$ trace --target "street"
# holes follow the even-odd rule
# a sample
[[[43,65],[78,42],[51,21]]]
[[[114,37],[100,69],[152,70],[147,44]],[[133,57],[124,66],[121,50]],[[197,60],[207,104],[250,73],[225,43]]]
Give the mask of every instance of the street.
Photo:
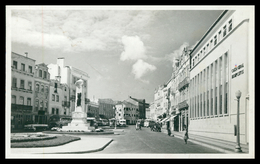
[[[113,138],[113,142],[108,145],[104,150],[97,152],[94,154],[124,153],[135,153],[133,154],[142,153],[157,153],[155,154],[163,153],[161,154],[168,153],[222,153],[213,149],[207,148],[193,143],[188,141],[186,145],[182,139],[174,137],[170,137],[166,134],[161,132],[154,132],[149,129],[144,127],[140,130],[135,130],[135,126],[129,125],[131,126],[126,127],[122,133],[119,135],[96,136],[99,137],[108,137]]]

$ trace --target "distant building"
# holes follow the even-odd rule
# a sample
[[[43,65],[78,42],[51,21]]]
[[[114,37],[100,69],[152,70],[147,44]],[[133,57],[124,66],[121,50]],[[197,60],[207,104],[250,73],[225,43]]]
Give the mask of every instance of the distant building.
[[[99,117],[102,119],[108,119],[115,118],[115,108],[114,110],[115,102],[111,99],[98,99],[99,109]]]
[[[138,102],[134,102],[132,103],[128,101],[130,100],[126,100],[122,102],[115,105],[116,109],[116,114],[115,118],[118,120],[124,119],[126,120],[126,124],[128,125],[135,124],[139,118],[139,111]]]
[[[35,64],[35,60],[32,59],[28,57],[28,52],[24,55],[22,55],[12,52],[11,57],[12,68],[11,71],[12,84],[11,87],[11,125],[12,129],[23,128],[24,125],[28,123],[32,123],[34,120],[32,112],[33,112],[34,98],[34,92],[33,94],[34,86],[34,80]]]
[[[86,114],[87,112],[87,117],[95,117],[96,120],[99,120],[100,119],[99,114],[99,106],[98,99],[93,99],[95,98],[89,100],[91,101],[88,103]]]

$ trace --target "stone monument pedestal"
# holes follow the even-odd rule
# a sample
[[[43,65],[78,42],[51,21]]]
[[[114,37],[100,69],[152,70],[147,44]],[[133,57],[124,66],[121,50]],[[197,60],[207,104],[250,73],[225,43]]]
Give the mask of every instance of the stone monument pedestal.
[[[84,111],[84,104],[85,106],[84,99],[85,99],[83,89],[83,80],[79,79],[75,84],[76,84],[76,97],[75,110],[76,111],[72,112],[72,122],[67,125],[69,126],[63,126],[61,130],[61,131],[65,131],[90,132],[96,128],[89,125],[91,124],[87,122],[87,115]]]

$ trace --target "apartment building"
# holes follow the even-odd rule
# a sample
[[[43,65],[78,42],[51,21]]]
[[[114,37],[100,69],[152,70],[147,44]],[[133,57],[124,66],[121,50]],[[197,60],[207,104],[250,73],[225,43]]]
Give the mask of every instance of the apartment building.
[[[49,115],[48,110],[49,106],[49,102],[50,74],[49,74],[47,65],[43,63],[39,64],[36,64],[35,66],[34,81],[34,98],[33,117],[34,123],[43,124],[47,124]]]
[[[18,54],[12,51],[11,56],[11,65],[12,63],[11,74],[12,81],[11,90],[11,128],[14,129],[23,128],[24,125],[28,123],[32,123],[33,121],[33,116],[32,111],[33,113],[34,97],[34,92],[33,94],[34,86],[34,76],[35,64],[35,60],[32,59],[28,57],[28,53],[25,53],[25,55]]]

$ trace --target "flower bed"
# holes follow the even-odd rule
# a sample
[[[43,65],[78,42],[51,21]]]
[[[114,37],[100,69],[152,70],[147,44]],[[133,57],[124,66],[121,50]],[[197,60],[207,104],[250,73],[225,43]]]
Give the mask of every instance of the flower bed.
[[[53,136],[40,134],[35,135],[35,134],[33,135],[24,135],[12,136],[11,139],[11,143],[16,142],[27,142],[34,141],[43,140],[47,140],[52,139],[57,137],[55,136]]]
[[[46,140],[47,139],[35,140],[28,141],[22,142],[24,141],[16,142],[12,142],[11,144],[11,148],[25,148],[42,147],[49,147],[63,145],[73,141],[81,140],[79,139],[81,138],[72,136],[68,136],[62,135],[64,136],[55,136],[54,138],[50,139],[50,138]]]

